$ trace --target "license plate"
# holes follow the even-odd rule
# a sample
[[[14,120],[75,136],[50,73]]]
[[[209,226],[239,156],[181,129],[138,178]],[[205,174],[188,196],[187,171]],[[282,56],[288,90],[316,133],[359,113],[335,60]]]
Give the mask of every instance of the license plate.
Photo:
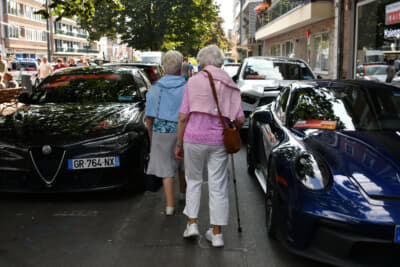
[[[74,159],[69,159],[68,162],[68,169],[71,170],[84,169],[105,168],[119,167],[120,165],[119,156],[114,156],[116,157],[104,157],[94,158]]]

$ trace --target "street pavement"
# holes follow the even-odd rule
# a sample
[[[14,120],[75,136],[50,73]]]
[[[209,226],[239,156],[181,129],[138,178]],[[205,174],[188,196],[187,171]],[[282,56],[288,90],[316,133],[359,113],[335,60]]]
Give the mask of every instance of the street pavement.
[[[265,226],[264,196],[255,179],[248,176],[246,169],[246,154],[244,144],[241,151],[235,155],[236,175],[240,205],[240,213],[243,232],[238,234],[234,197],[233,184],[230,182],[230,225],[223,229],[225,244],[224,248],[213,248],[203,235],[209,226],[208,207],[208,192],[206,179],[203,185],[202,203],[199,218],[200,238],[192,240],[183,240],[182,235],[187,219],[182,213],[184,202],[177,202],[177,214],[173,216],[164,216],[165,204],[162,188],[157,192],[146,192],[130,196],[116,192],[42,195],[34,194],[3,194],[0,198],[0,266],[44,266],[121,266],[182,267],[225,266],[229,267],[288,266],[324,266],[317,262],[294,255],[281,246],[279,242],[268,239]],[[176,194],[178,197],[178,184],[176,184]]]

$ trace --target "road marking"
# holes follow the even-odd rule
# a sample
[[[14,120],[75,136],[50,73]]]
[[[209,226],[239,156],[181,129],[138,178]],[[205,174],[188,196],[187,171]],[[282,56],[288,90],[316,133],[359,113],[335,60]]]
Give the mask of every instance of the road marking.
[[[54,214],[53,215],[53,216],[58,217],[94,217],[98,215],[100,213],[96,210],[92,210],[94,211],[88,210],[73,210],[71,211],[61,211]]]

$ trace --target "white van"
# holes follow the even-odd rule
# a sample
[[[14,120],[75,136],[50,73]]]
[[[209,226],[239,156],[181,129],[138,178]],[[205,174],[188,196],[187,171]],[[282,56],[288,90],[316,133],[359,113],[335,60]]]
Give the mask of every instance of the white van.
[[[146,51],[141,53],[141,61],[144,62],[153,62],[157,63],[161,65],[162,63],[162,57],[163,53],[159,51]]]

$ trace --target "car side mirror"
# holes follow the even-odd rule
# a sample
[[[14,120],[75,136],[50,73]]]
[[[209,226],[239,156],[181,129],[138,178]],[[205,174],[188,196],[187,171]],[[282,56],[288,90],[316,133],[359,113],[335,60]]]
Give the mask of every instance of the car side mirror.
[[[239,78],[237,74],[233,76],[232,79],[236,84],[238,80],[238,78]]]
[[[272,111],[266,110],[262,110],[260,111],[256,111],[253,115],[253,119],[261,123],[273,123],[273,116],[271,112]]]
[[[317,79],[322,79],[322,76],[321,75],[317,75]]]
[[[26,104],[30,104],[31,100],[30,94],[28,92],[25,92],[21,93],[18,97],[18,102],[20,102]]]

